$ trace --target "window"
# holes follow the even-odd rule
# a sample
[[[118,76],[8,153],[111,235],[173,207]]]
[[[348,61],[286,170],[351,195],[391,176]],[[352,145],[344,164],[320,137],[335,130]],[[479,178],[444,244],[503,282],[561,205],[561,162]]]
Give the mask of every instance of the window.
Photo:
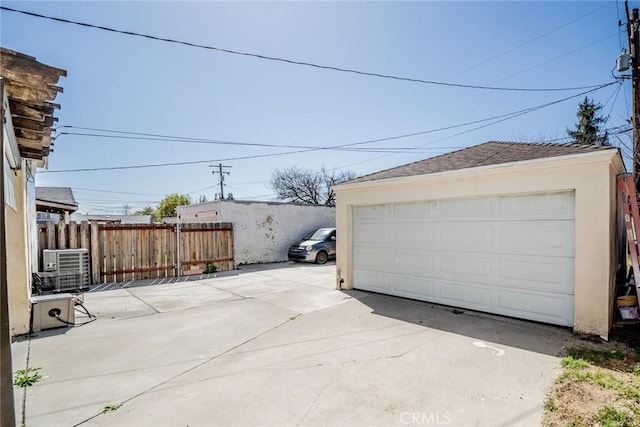
[[[5,203],[11,207],[15,210],[17,210],[16,198],[13,179],[11,174],[12,172],[10,168],[6,157],[3,159],[4,163],[4,183],[5,199]]]

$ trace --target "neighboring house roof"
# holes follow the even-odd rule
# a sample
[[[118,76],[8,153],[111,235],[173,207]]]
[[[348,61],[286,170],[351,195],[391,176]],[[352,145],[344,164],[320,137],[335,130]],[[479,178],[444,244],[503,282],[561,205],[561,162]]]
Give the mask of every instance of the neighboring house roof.
[[[355,183],[386,179],[429,174],[477,167],[570,155],[581,154],[605,150],[618,150],[618,148],[610,146],[601,146],[578,144],[530,143],[495,141],[491,141],[427,159],[370,174],[348,181],[348,183]]]
[[[78,206],[71,189],[67,187],[36,187],[36,210],[43,212],[54,212],[58,213],[69,212],[74,212],[77,210]]]
[[[33,57],[8,49],[0,47],[0,77],[4,80],[10,109],[12,116],[12,122],[19,150],[22,157],[32,159],[43,160],[49,155],[52,138],[52,126],[57,119],[53,116],[54,110],[61,107],[51,101],[55,99],[58,92],[62,92],[62,88],[57,85],[59,78],[67,75],[65,70],[43,64],[39,62]]]
[[[313,205],[295,202],[277,201],[250,200],[228,199],[224,199],[222,200],[217,200],[209,201],[201,203],[196,203],[189,205],[182,205],[177,207],[178,210],[187,209],[197,207],[210,205],[211,206],[216,206],[220,204],[238,204],[249,205],[253,204],[274,205],[290,205],[308,207],[328,207],[324,205]]]
[[[149,224],[153,223],[151,215],[125,215],[111,214],[107,215],[93,214],[84,214],[76,212],[70,216],[70,221],[80,222],[85,221],[95,221],[105,223],[134,224]]]

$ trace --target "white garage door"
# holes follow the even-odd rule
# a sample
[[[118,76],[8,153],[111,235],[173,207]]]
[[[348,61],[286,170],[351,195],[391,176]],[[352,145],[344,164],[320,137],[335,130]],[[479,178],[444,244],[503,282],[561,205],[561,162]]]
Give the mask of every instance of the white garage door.
[[[574,296],[574,192],[563,192],[444,200],[414,203],[354,207],[352,214],[353,244],[353,279],[355,288],[515,317],[568,326],[573,325]]]

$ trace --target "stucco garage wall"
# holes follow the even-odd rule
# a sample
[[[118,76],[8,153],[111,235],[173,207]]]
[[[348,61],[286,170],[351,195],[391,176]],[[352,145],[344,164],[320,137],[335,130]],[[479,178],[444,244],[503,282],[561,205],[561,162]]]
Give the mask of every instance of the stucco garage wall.
[[[575,191],[575,295],[574,330],[607,337],[612,318],[612,290],[615,267],[611,257],[615,247],[616,198],[615,175],[625,172],[619,156],[614,150],[453,171],[433,174],[341,185],[334,188],[337,196],[336,222],[340,238],[337,243],[337,283],[346,289],[353,286],[353,263],[351,227],[353,206],[357,206],[487,196],[559,191]]]
[[[182,222],[230,222],[234,224],[234,239],[236,264],[247,264],[286,261],[288,247],[299,239],[307,232],[315,228],[335,226],[335,209],[322,206],[307,206],[273,202],[231,201],[219,201],[181,207],[177,210]]]

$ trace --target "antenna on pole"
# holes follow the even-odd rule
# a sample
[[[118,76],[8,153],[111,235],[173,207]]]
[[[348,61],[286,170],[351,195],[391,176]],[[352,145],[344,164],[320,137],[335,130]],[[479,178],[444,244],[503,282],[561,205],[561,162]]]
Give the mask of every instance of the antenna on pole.
[[[212,173],[214,176],[216,173],[220,175],[220,200],[224,200],[224,175],[230,175],[230,171],[223,171],[223,168],[230,168],[233,166],[225,166],[220,163],[217,165],[209,165],[209,167],[219,168],[217,169],[219,170],[213,170]]]

